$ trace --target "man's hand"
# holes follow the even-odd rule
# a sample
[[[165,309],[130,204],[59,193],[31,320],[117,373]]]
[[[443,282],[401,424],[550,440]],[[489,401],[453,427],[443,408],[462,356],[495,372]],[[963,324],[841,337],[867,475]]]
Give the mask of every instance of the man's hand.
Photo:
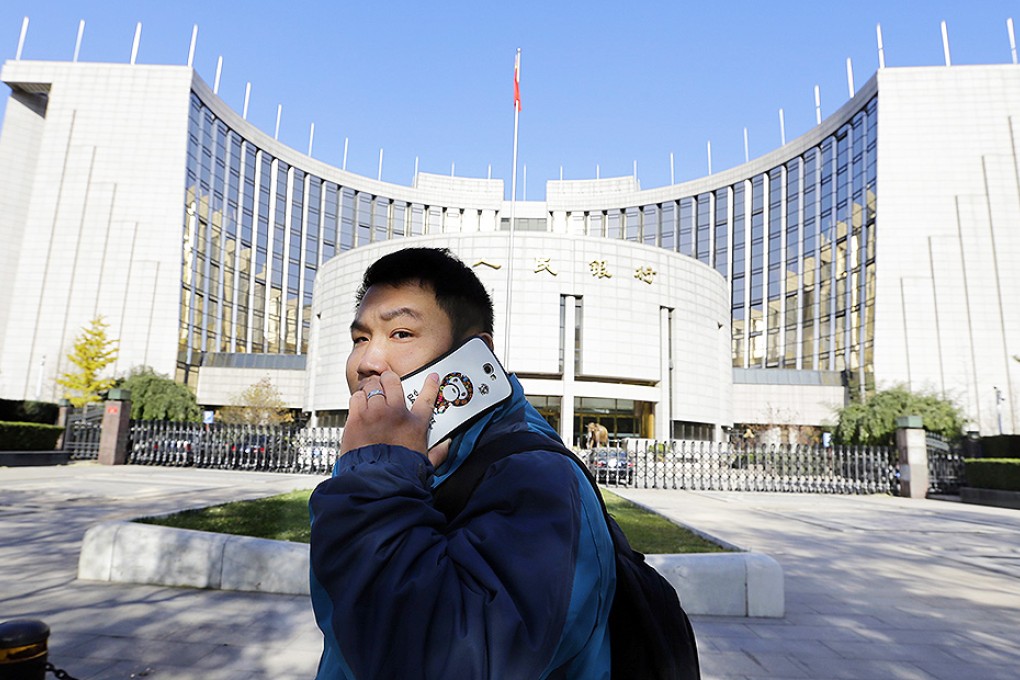
[[[448,453],[449,441],[438,444],[432,451],[426,450],[429,426],[439,391],[439,376],[435,373],[429,374],[417,398],[408,410],[399,376],[391,371],[386,371],[379,376],[378,382],[371,380],[351,395],[348,417],[341,444],[341,455],[360,447],[376,444],[398,445],[427,455],[435,467],[444,461]]]

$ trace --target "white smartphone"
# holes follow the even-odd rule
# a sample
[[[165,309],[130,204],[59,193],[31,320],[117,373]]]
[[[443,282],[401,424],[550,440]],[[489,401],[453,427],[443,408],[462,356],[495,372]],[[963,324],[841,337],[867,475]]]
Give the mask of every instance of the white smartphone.
[[[440,389],[430,426],[428,441],[429,448],[456,433],[458,429],[472,421],[477,417],[509,399],[512,393],[512,387],[505,371],[482,337],[474,336],[431,363],[401,378],[406,403],[409,409],[418,396],[427,376],[432,372],[439,373]]]

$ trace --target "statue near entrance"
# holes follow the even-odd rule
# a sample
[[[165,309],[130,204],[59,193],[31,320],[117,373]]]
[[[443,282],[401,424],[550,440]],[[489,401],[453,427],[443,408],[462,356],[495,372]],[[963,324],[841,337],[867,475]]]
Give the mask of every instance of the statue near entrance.
[[[589,422],[586,426],[585,448],[590,450],[600,446],[604,447],[608,446],[608,431],[606,427],[600,424],[593,422]]]

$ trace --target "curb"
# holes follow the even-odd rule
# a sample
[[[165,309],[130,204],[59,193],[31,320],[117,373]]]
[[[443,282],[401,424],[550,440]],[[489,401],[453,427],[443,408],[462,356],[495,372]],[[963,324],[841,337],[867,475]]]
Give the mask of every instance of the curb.
[[[85,580],[298,595],[309,595],[309,546],[305,544],[174,528],[123,521],[111,521],[92,526],[85,534],[79,558],[78,578]],[[677,555],[648,555],[646,560],[673,584],[687,613],[693,615],[780,617],[784,615],[783,573],[777,561],[759,552]]]
[[[70,453],[62,450],[49,450],[45,451],[0,451],[0,467],[33,466],[66,465],[70,462]]]
[[[647,562],[663,575],[675,589],[686,613],[692,615],[781,618],[785,615],[784,575],[778,562],[766,554],[745,552],[738,553],[663,554],[646,556]]]
[[[86,532],[79,557],[78,578],[86,580],[285,594],[309,594],[309,546],[305,544],[174,528],[123,521],[113,521],[95,525]]]

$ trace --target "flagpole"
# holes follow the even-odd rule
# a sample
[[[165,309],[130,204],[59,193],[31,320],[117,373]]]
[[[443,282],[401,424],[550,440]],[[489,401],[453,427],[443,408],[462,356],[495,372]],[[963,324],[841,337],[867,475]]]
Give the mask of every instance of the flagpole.
[[[518,139],[520,104],[519,86],[520,74],[521,49],[518,47],[515,60],[514,85],[514,129],[511,192],[511,203],[509,229],[506,286],[506,306],[504,318],[504,335],[503,364],[506,369],[510,371],[510,337],[514,243],[516,196],[518,144]]]

